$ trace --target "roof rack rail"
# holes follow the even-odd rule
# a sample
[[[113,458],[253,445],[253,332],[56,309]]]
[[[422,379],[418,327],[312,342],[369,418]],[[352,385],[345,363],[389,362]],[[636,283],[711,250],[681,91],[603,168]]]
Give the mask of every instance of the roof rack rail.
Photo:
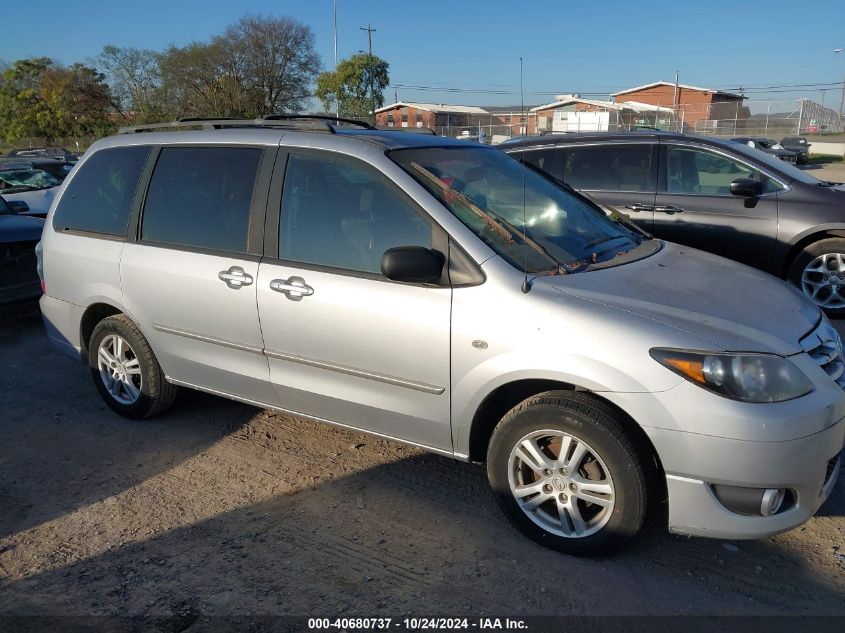
[[[428,135],[437,135],[436,131],[429,127],[408,127],[404,128],[400,127],[378,127],[374,129],[381,131],[399,132],[410,133],[414,133]]]
[[[322,131],[330,133],[336,133],[336,128],[342,125],[357,126],[366,129],[375,129],[367,123],[357,120],[317,115],[272,114],[262,118],[254,119],[243,119],[224,117],[198,117],[182,118],[172,122],[120,127],[118,134],[123,134],[180,129],[199,128],[208,130],[230,128],[267,128],[306,129],[310,131]]]
[[[305,115],[280,113],[281,114],[272,114],[264,116],[262,120],[270,121],[283,120],[307,120],[324,121],[330,124],[333,122],[345,124],[372,130],[375,129],[372,125],[364,121],[359,120],[327,115]]]

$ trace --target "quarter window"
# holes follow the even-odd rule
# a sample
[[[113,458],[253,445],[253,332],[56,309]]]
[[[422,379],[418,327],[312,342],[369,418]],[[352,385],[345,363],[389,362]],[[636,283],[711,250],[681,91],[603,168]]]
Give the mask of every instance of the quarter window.
[[[247,251],[247,239],[252,195],[262,150],[256,148],[184,147],[168,147],[161,150],[150,184],[144,209],[141,236],[143,240],[167,244],[241,253]]]
[[[668,145],[666,149],[666,192],[671,193],[713,195],[730,195],[730,183],[739,178],[750,178],[763,183],[765,192],[774,192],[782,189],[781,185],[754,168],[726,156],[698,148]]]
[[[381,274],[381,258],[385,251],[396,246],[432,246],[432,227],[382,174],[362,164],[320,157],[292,155],[287,164],[282,203],[279,242],[279,258],[286,260],[376,274]]]
[[[115,236],[125,236],[130,210],[141,171],[149,153],[149,146],[133,146],[99,150],[79,167],[79,172],[70,180],[54,214],[53,225],[56,230],[68,229]]]
[[[652,144],[618,144],[616,145],[576,146],[567,147],[567,155],[563,178],[566,183],[576,189],[587,190],[644,192],[656,190],[652,167]]]

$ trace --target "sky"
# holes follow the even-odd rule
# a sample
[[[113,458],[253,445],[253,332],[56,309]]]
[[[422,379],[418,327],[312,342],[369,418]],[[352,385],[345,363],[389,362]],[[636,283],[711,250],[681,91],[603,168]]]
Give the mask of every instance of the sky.
[[[845,52],[833,53],[835,48],[845,48],[845,0],[707,0],[703,2],[636,0],[565,0],[557,3],[489,0],[336,0],[338,57],[342,59],[367,48],[367,35],[360,27],[373,24],[373,53],[389,61],[391,85],[384,100],[420,101],[477,105],[520,104],[520,56],[523,60],[524,103],[545,104],[559,94],[578,94],[592,98],[606,98],[609,93],[659,80],[673,81],[677,69],[681,83],[723,89],[742,89],[749,99],[784,101],[804,96],[838,109],[845,72]],[[311,27],[324,70],[334,66],[332,0],[145,0],[139,3],[80,0],[39,0],[35,19],[31,2],[4,3],[0,59],[7,63],[30,56],[47,56],[65,64],[91,61],[106,44],[158,50],[210,38],[245,14],[292,17]]]

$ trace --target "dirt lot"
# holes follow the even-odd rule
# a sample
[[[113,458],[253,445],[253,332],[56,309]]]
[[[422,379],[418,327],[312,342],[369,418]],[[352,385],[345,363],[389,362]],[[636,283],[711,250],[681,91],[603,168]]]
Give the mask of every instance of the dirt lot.
[[[612,559],[584,560],[553,553],[522,538],[503,519],[487,491],[483,469],[396,444],[185,390],[165,417],[137,423],[118,418],[99,400],[86,369],[49,348],[36,312],[3,318],[0,335],[0,614],[178,614],[188,627],[199,614],[399,615],[542,614],[845,614],[845,487],[841,481],[821,513],[804,527],[778,537],[752,542],[723,542],[670,536],[661,528],[651,528],[637,544]]]
[[[834,182],[845,182],[845,163],[833,163],[813,164],[801,166],[801,169],[807,171],[817,178]]]

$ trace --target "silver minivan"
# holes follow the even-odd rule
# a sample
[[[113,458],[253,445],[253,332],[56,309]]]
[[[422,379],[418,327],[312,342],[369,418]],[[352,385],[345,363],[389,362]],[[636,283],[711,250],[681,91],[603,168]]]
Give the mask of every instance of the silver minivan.
[[[494,498],[518,530],[544,545],[574,554],[605,554],[637,534],[649,515],[668,506],[668,528],[675,533],[722,538],[757,538],[798,527],[818,510],[835,485],[845,433],[845,368],[840,337],[816,306],[775,277],[718,257],[651,238],[496,149],[468,142],[313,118],[279,117],[270,120],[179,123],[169,132],[148,125],[95,143],[67,178],[50,211],[41,243],[42,311],[51,342],[86,363],[105,404],[124,417],[145,418],[165,410],[184,386],[413,444],[457,459],[485,463]]]

